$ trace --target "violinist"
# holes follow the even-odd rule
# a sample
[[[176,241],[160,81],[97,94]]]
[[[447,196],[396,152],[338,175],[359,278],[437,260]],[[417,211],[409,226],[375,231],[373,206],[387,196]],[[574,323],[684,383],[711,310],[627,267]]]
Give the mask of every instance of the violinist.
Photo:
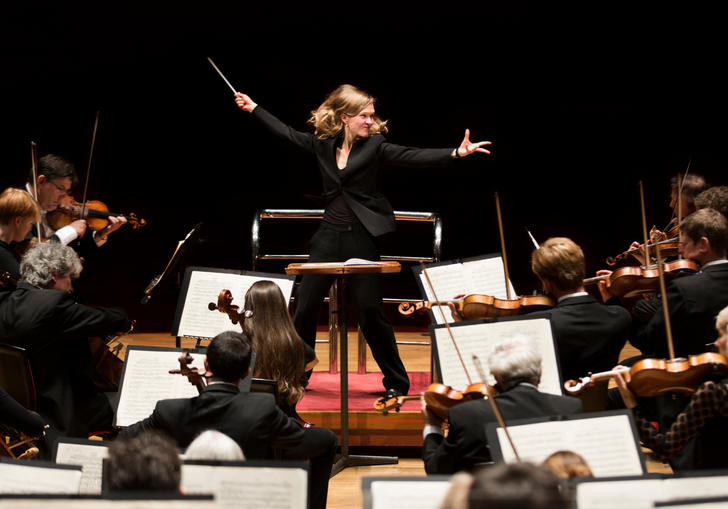
[[[532,313],[528,315],[550,318],[553,336],[556,343],[562,380],[575,379],[587,373],[609,370],[618,360],[629,333],[631,322],[629,312],[618,305],[603,305],[584,290],[585,258],[582,249],[570,239],[556,236],[545,241],[532,254],[531,260],[532,270],[541,282],[544,291],[557,299],[557,305],[551,310]]]
[[[304,396],[305,390],[302,382],[306,355],[313,359],[315,355],[312,349],[301,340],[294,327],[288,311],[288,307],[278,285],[272,281],[262,280],[253,284],[246,293],[244,307],[247,312],[253,313],[242,322],[243,332],[251,339],[253,351],[256,355],[253,376],[276,380],[278,389],[277,394],[279,406],[290,416],[294,416],[296,403]],[[305,354],[307,346],[310,350]]]
[[[542,371],[541,356],[533,341],[526,337],[520,336],[503,340],[495,345],[487,362],[500,392],[495,399],[505,420],[575,414],[582,412],[582,404],[579,399],[542,393],[537,389]],[[425,406],[423,398],[422,412],[425,420],[423,454],[426,472],[430,474],[450,474],[462,470],[472,470],[482,463],[492,461],[485,433],[486,423],[497,421],[490,402],[480,399],[463,403],[449,409],[449,429],[447,437],[443,437],[443,421]]]
[[[78,277],[82,269],[80,261],[73,249],[55,242],[47,242],[36,245],[27,252],[20,265],[21,278],[17,288],[0,301],[0,335],[4,342],[27,349],[36,388],[38,412],[50,426],[47,435],[48,454],[52,451],[53,443],[59,436],[87,437],[90,432],[111,430],[113,412],[107,396],[98,390],[93,381],[94,367],[88,345],[88,337],[108,335],[131,328],[125,312],[119,309],[92,308],[79,303],[72,297],[73,279]]]
[[[697,210],[696,199],[702,192],[708,189],[708,185],[704,177],[700,175],[691,173],[680,179],[677,177],[672,177],[670,183],[670,201],[668,206],[672,211],[672,217],[669,223],[661,231],[653,227],[650,232],[650,242],[658,242],[677,235],[678,227],[677,223],[679,214],[683,218]],[[639,241],[634,241],[630,246],[629,251],[636,250],[632,255],[638,260],[640,264],[645,265],[644,250],[643,246]],[[682,186],[680,189],[680,182],[682,179]]]
[[[63,157],[53,154],[48,154],[38,159],[37,178],[37,185],[33,186],[33,178],[31,174],[25,189],[33,195],[37,186],[37,198],[42,211],[42,236],[46,239],[51,239],[67,245],[79,238],[79,251],[82,255],[86,255],[107,242],[109,234],[118,229],[128,220],[124,217],[109,217],[109,223],[107,227],[90,235],[85,235],[87,227],[86,221],[82,219],[77,219],[56,230],[48,223],[46,214],[59,208],[70,195],[71,190],[78,180],[74,165]]]
[[[700,193],[695,200],[696,209],[709,208],[715,209],[728,218],[728,186],[713,186]]]
[[[666,297],[671,321],[675,356],[682,357],[705,352],[707,344],[712,342],[714,316],[728,304],[728,261],[726,255],[728,251],[728,220],[715,209],[703,208],[686,217],[680,226],[680,241],[679,251],[686,259],[693,260],[701,267],[698,273],[673,279],[666,285]],[[668,358],[665,320],[663,312],[655,312],[646,323],[633,314],[634,324],[630,342],[647,357]],[[604,299],[611,298],[608,288],[604,285],[599,285]]]
[[[630,390],[621,374],[615,374],[614,378],[625,405],[633,411],[642,442],[662,459],[672,459],[678,454],[682,456],[682,462],[672,462],[673,468],[691,470],[728,467],[728,437],[725,432],[728,427],[728,378],[719,382],[705,381],[692,396],[688,404],[669,428],[657,430],[645,416],[638,400]],[[715,321],[718,337],[714,344],[722,355],[728,356],[728,307],[724,307],[717,315]]]
[[[28,193],[16,188],[7,188],[0,196],[0,269],[5,271],[16,280],[20,280],[20,271],[19,262],[10,243],[23,241],[31,230],[33,223],[40,220],[40,209],[37,203]]]
[[[193,398],[159,400],[150,416],[122,430],[119,437],[123,439],[153,430],[160,431],[175,439],[179,447],[186,448],[200,432],[211,429],[225,433],[238,443],[247,459],[272,459],[272,446],[280,449],[283,459],[310,460],[309,491],[309,507],[313,509],[325,509],[330,475],[337,444],[336,436],[332,431],[322,427],[304,428],[294,419],[286,415],[275,403],[271,395],[263,393],[239,391],[239,382],[249,374],[251,355],[251,344],[249,338],[243,333],[228,331],[217,335],[208,346],[204,363],[209,382],[199,395]]]
[[[321,175],[326,205],[320,228],[311,240],[310,262],[341,262],[353,257],[379,261],[379,255],[376,237],[395,230],[395,218],[390,204],[376,189],[377,175],[383,163],[414,167],[440,166],[475,153],[491,153],[484,147],[491,142],[471,142],[469,130],[456,148],[424,149],[400,146],[385,141],[386,123],[375,113],[375,98],[351,85],[341,85],[331,93],[312,114],[308,122],[314,127],[314,133],[305,133],[293,129],[256,104],[247,94],[235,93],[235,101],[239,108],[248,113],[268,131],[289,144],[304,151],[315,159]],[[381,309],[380,278],[378,274],[359,274],[349,279],[349,293],[352,297],[361,329],[384,376],[385,400],[407,394],[410,385],[408,375],[398,351],[392,327]],[[294,324],[301,338],[314,348],[318,311],[333,281],[333,275],[304,275],[297,291]]]

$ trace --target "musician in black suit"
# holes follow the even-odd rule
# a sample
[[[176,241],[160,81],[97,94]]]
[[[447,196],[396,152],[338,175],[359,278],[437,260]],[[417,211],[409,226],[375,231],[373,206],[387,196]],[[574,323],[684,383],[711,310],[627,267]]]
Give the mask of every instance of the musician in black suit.
[[[87,338],[94,336],[105,336],[130,329],[130,323],[124,311],[117,309],[94,308],[78,303],[71,294],[73,288],[72,279],[78,277],[82,268],[79,258],[71,248],[54,242],[44,242],[27,251],[20,266],[21,278],[17,288],[0,302],[0,335],[4,342],[25,348],[28,352],[37,393],[38,412],[50,426],[47,434],[49,449],[58,436],[86,437],[91,432],[111,429],[113,412],[106,396],[93,383],[94,368]]]
[[[588,374],[609,370],[617,363],[620,353],[626,342],[630,330],[631,320],[629,312],[619,305],[603,305],[584,290],[585,261],[582,249],[569,238],[555,237],[548,240],[532,253],[532,269],[542,283],[544,291],[557,299],[557,305],[551,310],[532,313],[528,316],[542,316],[550,318],[554,339],[556,343],[562,380],[575,380]]]
[[[207,349],[204,369],[211,375],[207,386],[197,398],[159,400],[151,416],[120,431],[120,437],[130,437],[147,430],[160,430],[173,437],[181,448],[186,448],[198,434],[208,429],[213,429],[228,435],[240,445],[247,459],[272,458],[272,448],[278,448],[285,459],[309,459],[311,464],[310,487],[310,507],[325,509],[329,478],[337,443],[336,437],[330,430],[323,428],[304,428],[280,409],[271,394],[240,392],[238,384],[249,373],[251,350],[250,341],[244,334],[235,332],[224,332],[215,337]]]
[[[728,219],[716,210],[704,207],[684,218],[680,226],[681,240],[679,251],[684,258],[695,261],[701,268],[698,273],[673,279],[666,286],[666,300],[670,318],[675,356],[684,357],[705,352],[706,346],[714,342],[714,318],[728,303],[728,261],[726,257],[728,250]],[[665,318],[662,309],[658,309],[646,323],[636,323],[630,342],[645,356],[667,358],[668,354]]]
[[[385,141],[386,125],[375,113],[373,97],[351,85],[341,85],[313,112],[309,122],[315,129],[315,133],[305,133],[294,130],[260,107],[245,94],[237,93],[235,100],[241,110],[249,112],[268,130],[278,137],[313,156],[318,164],[323,184],[326,207],[320,228],[311,240],[310,262],[340,262],[352,258],[379,260],[376,237],[395,230],[395,219],[390,203],[377,191],[377,179],[380,167],[388,163],[418,167],[440,165],[476,152],[490,153],[482,147],[490,142],[470,143],[468,129],[460,146],[454,149],[420,149],[395,145]],[[391,325],[381,310],[380,277],[376,274],[359,274],[349,278],[349,292],[353,299],[362,331],[384,376],[383,380],[387,399],[409,391],[409,378],[399,355]],[[331,285],[333,275],[305,275],[297,291],[294,324],[302,339],[314,348],[318,310]]]
[[[53,240],[65,245],[73,244],[82,256],[86,256],[108,241],[108,235],[119,228],[128,221],[123,216],[109,217],[109,224],[104,228],[96,232],[90,232],[86,235],[87,224],[85,219],[75,219],[68,224],[56,230],[49,224],[46,213],[54,211],[63,205],[64,201],[70,194],[72,188],[78,181],[74,164],[60,155],[48,154],[39,159],[35,184],[31,173],[25,188],[32,195],[37,195],[38,202],[42,210],[41,233],[44,239]],[[35,236],[34,230],[31,235]]]
[[[500,391],[495,400],[506,422],[516,419],[576,414],[582,412],[582,404],[579,399],[542,393],[537,389],[541,375],[541,356],[532,341],[524,337],[515,337],[504,340],[495,346],[488,362],[492,374],[495,378]],[[485,433],[486,423],[497,422],[489,401],[484,400],[469,401],[452,407],[449,412],[449,429],[447,437],[443,436],[442,421],[423,404],[423,414],[425,420],[423,454],[426,472],[430,474],[450,474],[462,470],[471,470],[481,463],[492,461]]]
[[[42,435],[46,424],[42,417],[36,413],[26,408],[19,403],[11,396],[0,387],[0,425],[9,426],[30,436],[38,436]]]

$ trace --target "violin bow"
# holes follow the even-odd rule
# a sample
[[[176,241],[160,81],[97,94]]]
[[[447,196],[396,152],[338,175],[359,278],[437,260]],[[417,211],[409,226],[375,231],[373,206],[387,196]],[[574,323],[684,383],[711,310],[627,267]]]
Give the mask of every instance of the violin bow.
[[[34,198],[38,203],[38,196],[37,181],[38,177],[37,170],[37,146],[35,142],[31,140],[31,167],[33,179],[33,190]],[[38,239],[39,243],[43,240],[41,223],[43,221],[38,221],[36,224]]]
[[[452,342],[461,364],[465,372],[468,381],[468,385],[472,385],[472,381],[458,346],[451,328],[445,316],[441,306],[437,306],[440,312],[443,321],[447,329],[450,338]],[[436,302],[440,302],[437,296],[428,274],[424,262],[420,261],[420,265],[423,273],[425,275],[426,281],[435,301]]]
[[[501,212],[500,206],[499,197],[497,192],[495,192],[495,201],[500,237],[502,256],[504,268],[506,295],[508,300],[511,300],[511,294],[509,280],[509,275],[504,236]]]
[[[237,91],[231,84],[228,80],[216,65],[210,57],[207,57],[208,62],[210,63],[216,72],[217,72],[234,94],[238,92]]]
[[[503,430],[512,449],[515,457],[518,462],[522,461],[512,440],[504,419],[496,402],[494,397],[488,397],[487,399],[489,400],[494,413],[499,424]],[[486,378],[484,370],[478,357],[473,353],[472,358],[473,362],[483,383],[486,383]]]
[[[665,298],[666,294],[663,266],[660,251],[657,247],[655,251],[657,259],[657,263],[662,305],[662,309],[664,316],[666,331],[667,343],[670,360],[675,359],[673,340],[670,321],[668,305]],[[646,224],[644,198],[643,184],[641,180],[639,182],[640,198],[642,210],[642,220],[643,230],[646,236]]]
[[[97,110],[94,123],[92,135],[87,169],[82,198],[82,205],[80,217],[84,218],[86,210],[86,203],[88,186],[95,144],[99,120],[99,116],[100,112]]]

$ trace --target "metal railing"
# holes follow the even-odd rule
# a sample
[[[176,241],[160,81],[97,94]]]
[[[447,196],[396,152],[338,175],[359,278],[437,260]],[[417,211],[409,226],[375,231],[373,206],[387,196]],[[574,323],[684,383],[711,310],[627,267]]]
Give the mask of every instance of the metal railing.
[[[261,209],[256,212],[251,229],[251,247],[252,267],[255,271],[260,260],[282,260],[299,261],[308,259],[308,254],[292,253],[261,253],[261,227],[264,220],[287,219],[305,219],[318,220],[323,219],[324,209]],[[415,262],[423,262],[428,263],[441,261],[442,222],[439,214],[430,212],[394,211],[395,220],[405,222],[427,222],[432,223],[432,256],[388,255],[382,254],[380,258],[384,261]],[[329,373],[337,372],[338,334],[336,317],[333,311],[336,307],[335,297],[335,289],[333,285],[328,297],[325,301],[329,303],[329,324],[328,333],[329,339],[316,342],[329,342]],[[358,329],[358,374],[366,373],[366,341],[360,329]],[[421,299],[395,298],[384,298],[382,302],[389,303],[416,302]],[[398,341],[397,344],[422,345],[430,345],[430,341]]]

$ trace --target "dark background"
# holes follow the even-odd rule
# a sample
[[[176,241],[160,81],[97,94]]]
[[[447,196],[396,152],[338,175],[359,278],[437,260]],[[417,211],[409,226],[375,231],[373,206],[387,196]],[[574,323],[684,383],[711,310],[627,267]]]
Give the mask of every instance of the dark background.
[[[493,140],[493,155],[472,155],[455,169],[385,169],[380,186],[396,210],[438,211],[444,222],[443,260],[475,256],[500,250],[493,194],[500,196],[511,277],[519,293],[529,293],[539,285],[529,269],[530,244],[526,228],[540,241],[555,235],[569,236],[585,248],[590,273],[604,266],[604,257],[620,252],[641,235],[638,180],[645,185],[648,226],[668,222],[669,178],[690,168],[716,184],[725,184],[725,31],[717,12],[702,6],[615,2],[534,6],[522,1],[476,3],[346,3],[208,2],[194,6],[168,2],[33,3],[5,6],[2,16],[2,75],[0,97],[2,186],[22,185],[30,164],[30,141],[37,142],[40,154],[59,153],[74,161],[84,182],[95,113],[101,111],[88,195],[120,213],[136,212],[150,223],[142,230],[121,229],[86,267],[78,286],[87,303],[124,306],[142,331],[168,331],[171,325],[178,292],[177,273],[158,288],[147,306],[138,304],[145,286],[164,269],[177,244],[198,221],[204,225],[177,268],[193,265],[250,270],[250,228],[255,211],[262,208],[319,208],[320,181],[313,161],[272,139],[234,106],[230,91],[205,60],[210,55],[235,86],[287,123],[303,131],[308,115],[337,84],[352,83],[378,97],[377,111],[390,121],[390,142],[423,147],[454,147],[461,141],[464,128],[470,128],[473,140]],[[409,267],[389,296],[417,296]],[[428,240],[429,231],[406,228],[384,243],[410,243],[415,235]],[[288,250],[306,252],[306,233],[295,227]],[[280,271],[283,266],[263,265],[260,270]]]

